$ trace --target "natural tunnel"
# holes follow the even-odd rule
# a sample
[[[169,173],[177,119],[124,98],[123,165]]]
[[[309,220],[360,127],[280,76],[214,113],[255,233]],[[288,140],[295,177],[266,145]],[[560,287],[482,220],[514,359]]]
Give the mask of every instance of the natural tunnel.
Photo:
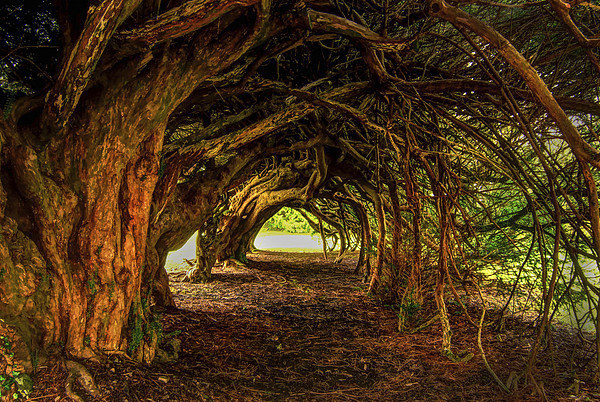
[[[590,385],[600,372],[599,298],[600,218],[597,184],[600,178],[599,7],[593,2],[551,0],[525,3],[513,1],[243,0],[152,0],[26,1],[8,0],[0,6],[0,368],[7,373],[0,382],[18,398],[30,395],[18,384],[42,361],[55,359],[88,363],[121,353],[138,362],[152,363],[161,349],[160,310],[176,306],[165,267],[167,255],[198,232],[194,262],[186,277],[192,282],[209,282],[214,265],[230,259],[244,262],[262,225],[284,206],[309,214],[316,233],[339,241],[338,261],[347,251],[356,253],[352,273],[366,282],[364,296],[397,309],[397,332],[405,335],[434,319],[439,339],[434,348],[453,362],[461,360],[452,338],[456,305],[465,316],[485,370],[502,393],[526,388],[542,396],[540,353],[553,350],[553,325],[565,309],[571,313],[571,327],[579,337],[573,348],[584,355],[576,366],[563,360],[566,378],[579,389],[578,371]],[[487,360],[481,338],[488,331],[502,331],[514,313],[531,316],[532,339],[510,378],[499,378]],[[416,314],[415,308],[429,303],[435,308],[432,317]],[[464,294],[477,296],[476,309],[464,302]]]

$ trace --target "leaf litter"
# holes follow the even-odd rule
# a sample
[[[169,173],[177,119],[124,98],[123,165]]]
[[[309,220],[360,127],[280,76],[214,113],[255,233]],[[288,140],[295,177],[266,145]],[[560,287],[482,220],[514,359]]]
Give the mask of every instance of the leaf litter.
[[[161,318],[166,341],[177,338],[182,346],[178,361],[147,366],[132,361],[123,353],[111,354],[105,362],[85,363],[102,393],[102,397],[85,400],[112,401],[280,401],[329,400],[342,401],[464,401],[483,400],[504,401],[544,400],[531,386],[518,388],[510,394],[503,393],[486,370],[477,347],[477,333],[457,307],[449,302],[449,311],[452,316],[453,348],[475,354],[474,358],[466,362],[453,362],[440,354],[441,332],[437,321],[416,333],[398,333],[397,316],[393,306],[385,306],[366,295],[367,286],[352,274],[357,256],[348,257],[340,264],[334,264],[332,259],[324,260],[320,254],[259,252],[249,255],[248,264],[216,266],[213,270],[213,280],[205,284],[180,282],[178,272],[171,272],[172,289],[178,308],[164,311]],[[597,398],[587,363],[592,357],[592,350],[579,350],[576,335],[564,328],[553,331],[554,353],[542,353],[538,360],[536,378],[548,400],[591,400]],[[488,360],[500,378],[506,380],[522,369],[535,332],[532,323],[508,316],[503,332],[497,332],[491,324],[485,328],[482,341]],[[36,387],[30,400],[57,401],[65,398],[64,385],[68,375],[59,361],[38,367],[34,376]],[[435,315],[435,302],[428,300],[419,312],[423,322]],[[475,301],[468,305],[473,317],[481,311]],[[488,313],[490,323],[494,318],[494,311]]]

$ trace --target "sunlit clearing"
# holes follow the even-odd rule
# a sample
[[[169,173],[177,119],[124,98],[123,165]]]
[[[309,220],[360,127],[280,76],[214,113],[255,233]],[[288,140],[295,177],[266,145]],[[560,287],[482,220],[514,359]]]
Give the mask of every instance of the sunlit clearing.
[[[307,212],[301,212],[295,209],[287,207],[283,207],[264,224],[254,242],[254,247],[260,250],[286,252],[318,252],[323,250],[321,236],[317,233],[318,227],[318,218]],[[327,249],[330,250],[334,244],[331,238],[327,238]],[[328,225],[324,225],[325,231],[330,231]],[[310,224],[307,218],[311,220]]]
[[[268,251],[291,252],[318,252],[322,251],[322,242],[319,235],[301,234],[289,233],[278,231],[261,231],[256,238],[254,243],[254,247],[260,250]],[[328,241],[328,251],[332,244]]]

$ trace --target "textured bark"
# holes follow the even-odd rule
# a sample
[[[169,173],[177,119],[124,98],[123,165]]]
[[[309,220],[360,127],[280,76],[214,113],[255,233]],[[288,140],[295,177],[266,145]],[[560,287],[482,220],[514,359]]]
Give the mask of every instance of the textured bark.
[[[321,146],[316,151],[318,163],[309,159],[293,162],[274,169],[262,176],[256,177],[245,184],[245,188],[240,191],[230,201],[227,214],[219,223],[218,235],[208,248],[197,252],[197,254],[215,256],[217,261],[222,261],[232,258],[244,260],[246,251],[251,247],[251,242],[257,232],[264,223],[284,205],[303,204],[309,200],[326,179],[327,175],[327,162]],[[194,275],[197,280],[209,278],[212,265],[207,265],[194,268],[203,273]],[[203,243],[198,244],[202,247]]]
[[[409,266],[408,271],[404,273],[407,275],[407,282],[401,298],[401,303],[404,307],[413,304],[422,305],[421,272],[422,261],[421,230],[421,203],[418,188],[413,176],[409,158],[406,158],[403,169],[406,196],[413,216],[412,223],[412,249],[410,253],[410,259],[407,258]],[[401,332],[405,329],[406,323],[409,318],[403,309],[399,315],[398,328]]]
[[[150,290],[142,287],[153,193],[158,180],[159,160],[167,119],[173,111],[200,83],[233,63],[260,39],[265,21],[238,25],[233,28],[210,26],[183,47],[167,47],[161,59],[149,54],[134,58],[126,66],[111,67],[107,44],[117,27],[139,2],[105,1],[98,7],[90,9],[86,26],[62,67],[58,80],[47,96],[47,102],[38,120],[28,126],[21,126],[19,113],[27,112],[28,108],[15,108],[8,122],[0,119],[4,156],[2,168],[0,257],[6,270],[0,282],[0,291],[3,295],[0,314],[30,349],[46,349],[53,344],[61,344],[69,355],[80,358],[90,358],[114,350],[129,351],[137,360],[152,361],[157,342],[156,326],[149,307]],[[157,253],[151,257],[160,264],[162,256]],[[228,41],[220,40],[225,29]],[[96,71],[97,65],[103,65],[106,69]]]
[[[347,250],[347,241],[342,224],[323,213],[319,212],[319,210],[315,208],[311,208],[311,213],[316,216],[321,220],[333,227],[337,231],[340,241],[340,248],[335,260],[334,259],[334,263],[341,263],[343,259],[343,256]]]
[[[119,25],[139,4],[142,0],[113,0],[103,2],[97,6],[89,9],[84,28],[71,52],[64,59],[60,74],[53,88],[48,94],[44,112],[47,123],[63,128],[68,122],[94,72],[95,68],[112,36]]]
[[[451,345],[451,339],[452,333],[448,316],[444,293],[445,285],[448,275],[448,258],[449,250],[448,246],[449,216],[448,201],[444,195],[437,193],[437,203],[440,227],[440,233],[439,237],[440,243],[437,275],[436,279],[435,298],[440,318],[442,333],[442,340],[441,351],[443,355],[452,356]]]
[[[380,195],[375,188],[369,186],[365,186],[365,190],[369,195],[375,209],[378,228],[377,255],[376,260],[376,264],[371,277],[369,287],[369,293],[377,293],[382,297],[386,298],[389,297],[390,290],[390,284],[394,284],[394,279],[391,272],[384,262],[385,257],[386,237],[386,224],[385,215]]]
[[[371,272],[371,266],[370,262],[371,258],[371,230],[367,213],[363,205],[355,200],[352,200],[348,202],[352,207],[360,220],[361,228],[361,241],[358,261],[354,273],[357,274],[363,273],[365,279],[368,278]]]
[[[154,206],[155,210],[149,230],[148,246],[149,250],[147,260],[152,262],[146,264],[144,284],[152,289],[155,303],[167,307],[174,306],[168,283],[168,279],[164,266],[168,252],[176,249],[184,245],[194,232],[199,231],[198,241],[203,242],[202,233],[206,230],[212,230],[210,225],[215,225],[219,221],[209,222],[211,217],[219,208],[223,202],[223,196],[228,190],[247,178],[258,161],[256,157],[264,151],[264,144],[256,143],[231,156],[227,162],[218,168],[211,159],[207,161],[205,170],[190,181],[179,184],[165,202],[161,189],[157,188],[154,195]],[[202,252],[196,261],[204,261],[199,266],[214,265],[214,258]],[[158,258],[150,258],[153,253],[157,254]],[[189,272],[192,277],[194,272]],[[203,279],[209,280],[209,276]]]
[[[236,1],[226,1],[205,0],[201,1],[189,1],[160,15],[160,18],[146,22],[143,26],[136,27],[119,33],[116,38],[119,41],[135,47],[142,48],[169,40],[175,39],[196,31],[201,28],[213,22],[225,14],[242,6],[250,6],[259,3],[259,0]]]
[[[13,368],[18,371],[30,371],[32,367],[32,355],[46,342],[44,334],[39,328],[54,329],[55,323],[50,313],[57,310],[56,300],[51,297],[50,270],[36,243],[26,235],[33,229],[20,217],[27,208],[24,200],[15,193],[15,182],[2,170],[0,190],[0,318],[0,335],[7,336],[13,345],[16,366]],[[9,126],[0,119],[0,151],[4,151],[6,139],[11,135]],[[8,203],[9,198],[19,202]]]

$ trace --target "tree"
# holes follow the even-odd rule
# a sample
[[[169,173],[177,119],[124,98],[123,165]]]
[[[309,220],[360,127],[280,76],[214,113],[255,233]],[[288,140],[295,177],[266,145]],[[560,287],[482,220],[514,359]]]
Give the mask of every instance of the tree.
[[[167,10],[139,1],[108,1],[78,9],[66,2],[59,2],[56,12],[62,42],[60,66],[50,88],[39,97],[20,99],[2,122],[2,149],[5,155],[3,172],[10,177],[3,183],[3,265],[7,267],[2,288],[9,303],[2,306],[6,324],[19,327],[25,343],[32,349],[63,343],[66,351],[73,356],[87,358],[112,350],[126,350],[128,346],[127,328],[132,321],[141,320],[145,329],[150,327],[141,286],[152,197],[159,177],[160,152],[169,115],[205,80],[228,67],[253,46],[259,44],[267,35],[270,9],[254,3],[224,2],[216,8],[204,2],[189,3]],[[143,341],[148,345],[136,345],[139,359],[152,361],[156,337],[150,333]],[[19,206],[28,214],[16,216]],[[24,275],[28,286],[18,285]],[[187,29],[172,29],[183,24]],[[153,19],[158,11],[162,18]],[[31,304],[32,294],[37,302]]]
[[[320,205],[323,218],[343,225],[346,212],[354,210],[365,267],[371,266],[364,253],[375,250],[374,266],[367,270],[373,295],[406,306],[426,301],[425,276],[437,278],[436,302],[443,316],[446,284],[455,293],[453,281],[477,282],[471,266],[483,262],[481,238],[502,235],[517,249],[535,238],[542,288],[542,320],[526,371],[530,374],[560,280],[557,256],[566,251],[576,268],[569,276],[589,292],[600,293],[577,265],[580,255],[596,260],[600,254],[600,218],[596,187],[598,162],[598,91],[589,78],[598,76],[597,7],[587,3],[527,3],[451,4],[437,0],[426,2],[357,2],[204,1],[115,0],[74,2],[37,2],[33,8],[22,2],[3,2],[0,84],[3,106],[0,122],[0,246],[3,331],[13,331],[20,340],[19,359],[27,364],[33,351],[47,352],[53,345],[72,357],[93,358],[112,350],[126,351],[139,360],[152,361],[158,340],[151,304],[171,305],[164,265],[165,255],[201,226],[206,232],[198,269],[206,277],[214,260],[243,255],[255,231],[281,206]],[[493,194],[506,190],[518,194],[520,207],[508,214]],[[443,330],[449,336],[451,323],[443,319]],[[448,337],[443,349],[452,350]]]

